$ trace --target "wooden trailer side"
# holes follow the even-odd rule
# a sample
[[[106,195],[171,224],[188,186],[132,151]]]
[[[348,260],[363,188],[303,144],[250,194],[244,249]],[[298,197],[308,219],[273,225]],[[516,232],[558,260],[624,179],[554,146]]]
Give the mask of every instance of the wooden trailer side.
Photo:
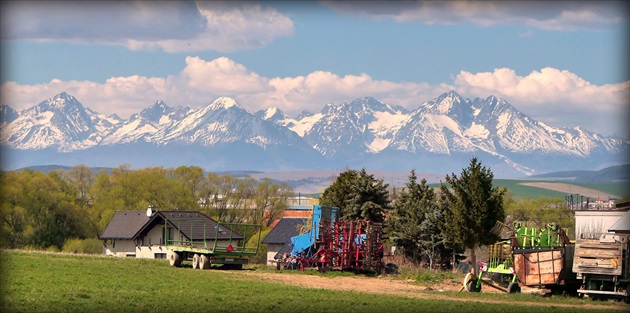
[[[573,272],[580,274],[593,274],[612,275],[616,276],[622,274],[623,266],[623,243],[615,240],[609,241],[601,241],[597,239],[577,239],[573,265]]]
[[[514,270],[522,285],[529,286],[535,286],[557,284],[560,280],[560,276],[564,266],[564,258],[562,250],[533,250],[528,251],[514,251]]]

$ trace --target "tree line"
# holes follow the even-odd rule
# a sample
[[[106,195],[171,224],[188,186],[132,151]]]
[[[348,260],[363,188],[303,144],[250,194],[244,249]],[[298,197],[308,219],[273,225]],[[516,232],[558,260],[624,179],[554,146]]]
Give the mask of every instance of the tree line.
[[[476,158],[472,158],[467,168],[463,168],[461,174],[447,174],[437,190],[427,184],[426,178],[418,181],[415,170],[411,170],[405,187],[394,202],[389,197],[388,184],[363,170],[348,170],[340,174],[332,185],[324,191],[320,199],[320,204],[339,207],[341,219],[364,219],[383,224],[384,238],[393,246],[400,250],[406,259],[416,264],[426,264],[430,267],[450,266],[465,249],[470,249],[472,264],[476,264],[475,248],[497,242],[500,238],[501,225],[511,225],[517,220],[527,226],[540,228],[551,222],[555,222],[566,228],[573,228],[574,222],[573,211],[560,199],[541,198],[536,200],[511,197],[507,189],[493,186],[493,173]]]
[[[83,164],[67,169],[47,173],[31,170],[23,170],[0,173],[0,219],[2,223],[0,245],[7,248],[33,247],[39,249],[61,249],[68,240],[76,239],[97,238],[102,233],[117,210],[144,210],[151,206],[159,210],[190,210],[199,211],[221,222],[261,224],[266,227],[281,216],[289,204],[289,199],[294,196],[293,189],[284,182],[275,182],[269,179],[259,181],[249,177],[239,178],[226,174],[211,173],[205,174],[199,166],[183,166],[175,168],[152,167],[136,170],[131,170],[128,164],[107,171],[97,172]]]
[[[63,249],[67,245],[77,246],[77,240],[92,238],[95,242],[117,210],[145,210],[149,205],[159,210],[192,210],[199,211],[220,222],[262,224],[266,229],[290,207],[289,199],[295,195],[286,182],[275,182],[269,179],[259,181],[250,177],[238,178],[227,174],[205,173],[199,166],[184,166],[176,168],[150,167],[133,171],[127,164],[100,173],[82,164],[65,170],[54,171],[47,174],[37,171],[25,170],[0,173],[0,246],[7,248]],[[437,189],[428,185],[426,179],[419,179],[411,169],[405,188],[393,199],[388,191],[389,185],[371,175],[364,169],[343,171],[320,196],[320,204],[339,207],[341,219],[364,219],[384,224],[384,238],[410,261],[435,267],[453,261],[454,253],[461,253],[465,249],[471,249],[474,263],[474,248],[496,242],[499,238],[492,228],[499,222],[510,225],[515,221],[520,221],[531,227],[542,227],[551,221],[572,229],[574,223],[573,213],[562,199],[533,199],[512,197],[508,190],[493,186],[493,173],[476,158],[472,158],[467,168],[463,168],[461,174],[447,174]]]

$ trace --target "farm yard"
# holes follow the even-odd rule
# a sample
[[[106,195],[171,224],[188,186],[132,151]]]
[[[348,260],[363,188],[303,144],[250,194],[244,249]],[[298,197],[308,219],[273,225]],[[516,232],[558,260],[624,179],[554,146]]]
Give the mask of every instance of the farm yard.
[[[617,312],[629,310],[628,305],[610,301],[597,301],[559,296],[545,297],[531,294],[475,293],[458,292],[463,275],[456,273],[440,282],[433,279],[415,279],[404,275],[380,277],[371,277],[342,272],[330,272],[323,274],[313,271],[279,271],[253,267],[240,271],[228,271],[217,269],[206,271],[170,267],[166,260],[137,259],[14,250],[2,250],[2,312],[57,312],[61,311],[84,312],[210,311],[215,312],[455,312],[572,312],[580,311],[597,312]],[[415,275],[420,278],[429,274]]]

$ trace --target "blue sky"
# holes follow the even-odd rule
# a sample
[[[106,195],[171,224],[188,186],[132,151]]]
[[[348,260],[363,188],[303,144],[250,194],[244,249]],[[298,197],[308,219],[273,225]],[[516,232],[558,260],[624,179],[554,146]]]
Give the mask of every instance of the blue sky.
[[[404,2],[242,2],[189,1],[167,2],[15,2],[3,2],[1,15],[1,102],[19,110],[30,107],[64,90],[73,95],[87,107],[104,114],[116,113],[125,118],[162,99],[172,106],[185,105],[195,108],[203,107],[221,95],[233,97],[251,112],[274,106],[293,116],[305,109],[316,113],[327,103],[339,103],[371,95],[384,102],[413,109],[451,89],[468,98],[495,96],[502,97],[525,114],[556,127],[581,127],[606,135],[629,135],[623,123],[628,115],[630,84],[628,57],[628,7],[619,2],[494,2],[490,1]]]

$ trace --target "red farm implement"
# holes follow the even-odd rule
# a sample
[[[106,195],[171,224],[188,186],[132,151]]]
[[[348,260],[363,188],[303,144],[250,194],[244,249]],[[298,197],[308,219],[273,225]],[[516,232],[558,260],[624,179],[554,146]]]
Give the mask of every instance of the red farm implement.
[[[309,233],[291,238],[294,246],[293,253],[296,257],[302,270],[308,267],[315,267],[322,271],[334,269],[361,272],[374,272],[379,273],[384,269],[383,256],[383,247],[381,243],[382,225],[365,220],[338,221],[338,208],[314,206],[312,223],[312,227]]]

